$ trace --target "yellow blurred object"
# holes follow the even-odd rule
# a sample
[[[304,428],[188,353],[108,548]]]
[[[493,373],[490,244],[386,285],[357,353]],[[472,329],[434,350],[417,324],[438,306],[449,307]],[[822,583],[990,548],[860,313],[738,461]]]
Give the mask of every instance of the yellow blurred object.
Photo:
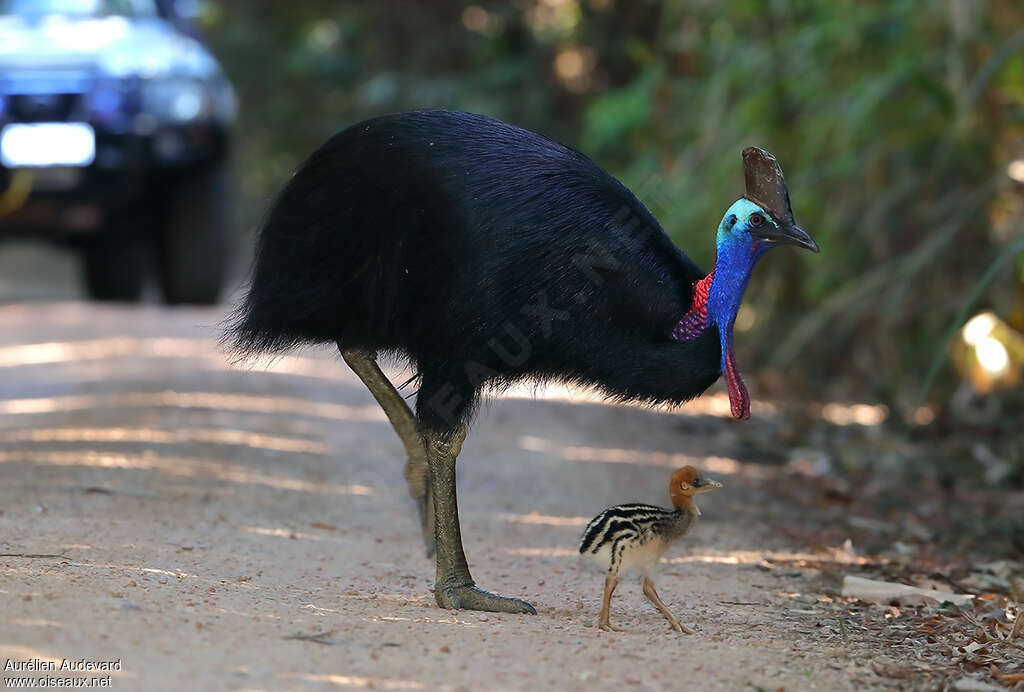
[[[1008,322],[1011,326],[1019,331],[1024,331],[1024,262],[1022,262],[1017,284],[1017,294],[1015,302],[1008,316]]]
[[[954,343],[952,357],[958,369],[964,377],[971,380],[977,390],[986,394],[997,387],[1008,387],[1019,383],[1024,365],[1024,335],[990,311],[972,317],[964,326],[961,332],[961,339]]]
[[[31,171],[24,169],[17,169],[13,173],[10,185],[0,195],[0,218],[17,210],[27,201],[33,186],[34,176]]]

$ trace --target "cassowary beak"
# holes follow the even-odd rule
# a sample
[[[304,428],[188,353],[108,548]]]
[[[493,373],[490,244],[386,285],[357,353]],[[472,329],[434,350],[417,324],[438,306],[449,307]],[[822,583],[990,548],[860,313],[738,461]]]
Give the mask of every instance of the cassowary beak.
[[[808,233],[796,225],[776,227],[767,222],[763,228],[751,230],[751,234],[775,244],[788,244],[807,249],[816,253],[820,251],[818,245]]]
[[[808,233],[796,225],[791,208],[788,190],[781,168],[776,159],[771,153],[756,147],[749,147],[743,150],[743,157],[746,188],[745,197],[762,207],[779,225],[765,224],[760,228],[753,230],[753,234],[775,244],[789,244],[818,252],[818,246]]]

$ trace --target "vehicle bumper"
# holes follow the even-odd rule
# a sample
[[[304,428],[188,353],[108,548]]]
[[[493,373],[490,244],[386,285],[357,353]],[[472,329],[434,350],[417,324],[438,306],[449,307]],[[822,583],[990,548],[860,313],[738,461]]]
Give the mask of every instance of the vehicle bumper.
[[[229,132],[222,126],[211,124],[192,124],[181,126],[156,127],[148,134],[114,135],[97,128],[95,158],[90,165],[83,167],[39,167],[11,169],[0,165],[0,237],[21,235],[38,236],[42,235],[55,236],[93,233],[101,230],[111,215],[144,202],[161,185],[195,167],[213,164],[224,159],[228,154]]]

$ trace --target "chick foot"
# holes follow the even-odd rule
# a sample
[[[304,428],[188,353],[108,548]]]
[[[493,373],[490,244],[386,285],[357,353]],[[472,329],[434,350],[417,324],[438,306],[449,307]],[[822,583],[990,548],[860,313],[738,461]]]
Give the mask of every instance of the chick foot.
[[[657,593],[653,582],[649,577],[645,576],[643,584],[643,593],[655,606],[659,610],[669,623],[671,628],[676,632],[690,634],[694,634],[693,630],[682,624],[664,604]]]
[[[669,620],[670,627],[677,632],[692,635],[696,633],[693,630],[680,622],[674,618]]]

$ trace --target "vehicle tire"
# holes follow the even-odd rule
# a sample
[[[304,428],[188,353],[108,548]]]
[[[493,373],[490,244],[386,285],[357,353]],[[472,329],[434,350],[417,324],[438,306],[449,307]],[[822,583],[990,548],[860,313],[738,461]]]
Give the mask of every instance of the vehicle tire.
[[[82,249],[82,257],[85,288],[89,297],[94,300],[105,301],[138,302],[142,294],[147,266],[147,245],[139,235],[141,229],[125,229],[117,228],[115,232],[109,232],[92,239]]]
[[[165,301],[169,304],[211,304],[216,303],[229,267],[230,223],[232,207],[232,193],[228,166],[217,164],[174,180],[171,187],[158,240],[158,256],[161,285]]]

